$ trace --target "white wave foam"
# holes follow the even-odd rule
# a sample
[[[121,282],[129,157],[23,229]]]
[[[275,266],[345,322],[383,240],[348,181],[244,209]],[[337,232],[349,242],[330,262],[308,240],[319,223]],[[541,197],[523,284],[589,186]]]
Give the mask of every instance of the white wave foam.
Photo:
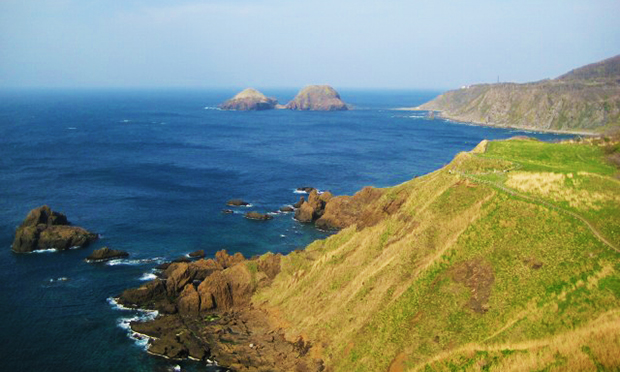
[[[285,238],[287,236],[283,234],[280,234],[280,235],[281,238]]]
[[[132,121],[128,119],[124,119],[120,122],[124,123],[128,123]]]
[[[78,128],[74,127],[67,127],[68,130],[75,130]]]
[[[70,279],[66,277],[60,277],[58,278],[53,278],[49,279],[49,282],[62,282],[67,281]]]
[[[144,281],[149,281],[157,278],[157,276],[155,274],[151,273],[144,273],[139,279],[139,280]]]
[[[298,194],[309,194],[306,191],[302,190],[294,189],[293,193]]]
[[[157,263],[159,264],[163,262],[163,258],[159,257],[155,257],[157,258],[139,259],[116,259],[106,262],[106,265],[110,266],[123,265],[129,265],[133,266],[146,264],[153,263]]]
[[[106,300],[115,310],[132,311],[138,312],[136,316],[119,318],[117,322],[117,326],[126,331],[128,337],[135,341],[136,345],[146,350],[148,349],[150,337],[147,335],[135,332],[131,329],[131,322],[143,322],[155,319],[159,314],[157,310],[135,309],[129,308],[119,304],[116,298],[111,297]]]
[[[45,253],[58,252],[58,250],[54,248],[49,248],[51,249],[36,250],[29,253]]]
[[[207,106],[203,108],[206,110],[216,110],[218,111],[222,110],[218,107]]]

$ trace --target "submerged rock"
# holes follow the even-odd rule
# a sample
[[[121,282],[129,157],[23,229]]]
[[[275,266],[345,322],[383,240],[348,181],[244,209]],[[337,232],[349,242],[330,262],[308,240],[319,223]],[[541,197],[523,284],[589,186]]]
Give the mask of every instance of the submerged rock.
[[[335,89],[327,85],[312,85],[304,88],[298,93],[296,97],[285,106],[285,108],[293,110],[333,111],[349,110],[347,106],[340,98],[340,96]]]
[[[119,250],[114,250],[107,247],[104,247],[93,251],[86,259],[87,262],[100,262],[120,258],[124,258],[129,256],[129,253]]]
[[[291,206],[287,205],[288,206],[284,206],[279,209],[281,213],[282,212],[286,213],[290,212],[293,212],[294,210],[295,209]]]
[[[52,249],[64,250],[73,247],[82,247],[86,246],[97,239],[97,235],[77,226],[71,226],[65,215],[61,213],[52,211],[47,205],[31,210],[21,225],[17,228],[14,241],[12,246],[12,250],[17,253],[25,253],[37,250]]]
[[[295,190],[299,192],[304,192],[309,194],[311,191],[316,190],[315,188],[311,187],[299,187]]]
[[[274,109],[278,103],[276,99],[267,97],[256,89],[251,88],[247,88],[222,104],[220,106],[221,109],[228,110],[253,111]]]

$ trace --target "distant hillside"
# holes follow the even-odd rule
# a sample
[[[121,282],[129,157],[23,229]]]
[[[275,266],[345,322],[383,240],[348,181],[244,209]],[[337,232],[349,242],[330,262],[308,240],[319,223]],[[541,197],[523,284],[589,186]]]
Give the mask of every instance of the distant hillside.
[[[441,116],[449,119],[503,127],[512,127],[537,130],[547,130],[577,132],[599,132],[620,127],[620,55],[609,59],[573,70],[555,79],[523,84],[507,83],[473,85],[444,93],[433,100],[416,108],[420,110],[428,110],[441,111]]]
[[[288,338],[294,340],[299,335],[310,342],[309,356],[323,359],[328,371],[553,371],[618,370],[620,366],[620,225],[620,184],[615,177],[618,170],[605,159],[615,148],[575,143],[552,144],[529,140],[483,142],[471,153],[461,153],[445,168],[394,187],[380,190],[382,196],[358,210],[361,222],[282,258],[281,270],[271,285],[259,290],[252,301],[274,315]]]

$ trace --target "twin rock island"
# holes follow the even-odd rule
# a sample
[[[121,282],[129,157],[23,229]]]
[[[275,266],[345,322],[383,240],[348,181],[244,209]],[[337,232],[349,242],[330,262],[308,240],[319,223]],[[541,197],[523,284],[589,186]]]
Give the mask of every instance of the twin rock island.
[[[257,90],[252,88],[247,88],[219,106],[219,108],[225,110],[254,111],[276,109],[284,109],[309,111],[342,111],[350,109],[341,99],[340,96],[336,90],[330,86],[326,85],[312,85],[304,88],[298,93],[294,99],[285,105],[280,105],[276,99],[271,97],[266,96]]]

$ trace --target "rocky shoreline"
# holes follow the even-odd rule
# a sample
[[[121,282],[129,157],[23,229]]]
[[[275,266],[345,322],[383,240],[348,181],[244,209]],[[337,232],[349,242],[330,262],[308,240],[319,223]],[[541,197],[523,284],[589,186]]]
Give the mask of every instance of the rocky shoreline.
[[[323,371],[323,361],[307,355],[311,345],[302,338],[288,340],[272,315],[265,310],[254,306],[250,299],[257,289],[267,286],[280,271],[280,255],[268,254],[247,260],[239,253],[232,255],[223,250],[216,253],[215,259],[201,259],[196,261],[171,263],[160,273],[158,278],[138,288],[125,290],[116,300],[118,304],[128,308],[156,310],[160,316],[145,322],[132,322],[130,326],[133,332],[149,338],[148,353],[172,359],[191,359],[205,361],[216,360],[219,364],[235,370],[261,371],[265,370],[308,371]]]
[[[138,287],[124,290],[113,302],[122,308],[146,311],[150,314],[148,321],[128,321],[128,326],[135,337],[147,343],[147,351],[151,354],[171,359],[190,359],[202,361],[208,364],[214,361],[232,370],[255,371],[300,371],[317,372],[325,369],[319,352],[311,352],[312,343],[299,334],[292,339],[286,333],[287,326],[273,310],[252,302],[252,297],[257,290],[269,286],[281,270],[280,264],[282,255],[269,253],[248,259],[240,253],[230,254],[225,250],[218,251],[213,258],[205,258],[204,250],[199,250],[170,262],[158,265],[155,269],[155,278]],[[338,230],[356,223],[358,229],[370,226],[399,208],[404,200],[397,195],[385,205],[371,207],[385,192],[369,186],[352,196],[334,196],[330,191],[320,192],[310,186],[295,190],[299,193],[307,193],[307,200],[303,195],[295,205],[284,205],[278,212],[264,213],[252,211],[243,214],[247,219],[268,220],[276,213],[294,213],[294,218],[301,223],[312,223],[321,230]],[[49,247],[48,241],[54,247],[86,246],[98,236],[79,227],[70,226],[65,215],[53,211],[46,205],[31,211],[17,230],[13,250],[17,252]],[[129,253],[104,247],[96,250],[86,258],[87,263],[127,257]],[[55,240],[43,239],[48,230],[60,229],[68,232]],[[251,203],[234,198],[226,203],[230,207],[249,207]]]

